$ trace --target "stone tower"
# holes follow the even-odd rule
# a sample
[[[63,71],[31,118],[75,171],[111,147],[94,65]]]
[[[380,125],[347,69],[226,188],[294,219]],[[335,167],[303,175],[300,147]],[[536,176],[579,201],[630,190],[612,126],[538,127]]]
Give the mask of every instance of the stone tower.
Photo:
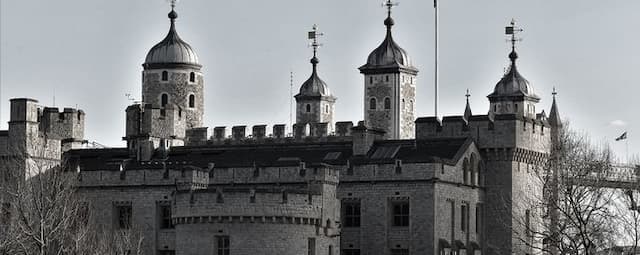
[[[382,44],[369,55],[367,63],[359,68],[360,72],[364,75],[364,112],[366,125],[386,131],[385,138],[390,139],[409,139],[415,136],[415,88],[418,69],[413,66],[406,51],[397,45],[392,37],[392,28],[394,21],[391,17],[391,9],[394,4],[387,0],[388,16],[384,22],[386,29],[386,36]]]
[[[484,155],[487,170],[485,178],[486,196],[486,225],[492,227],[486,229],[487,242],[488,254],[532,254],[532,245],[536,245],[540,241],[535,239],[533,233],[540,230],[536,223],[541,222],[542,212],[535,211],[531,202],[543,193],[541,180],[538,172],[544,165],[551,150],[551,129],[549,123],[543,113],[536,113],[535,105],[541,99],[535,94],[532,86],[518,71],[516,67],[516,60],[518,56],[515,50],[515,23],[511,22],[511,26],[507,27],[507,33],[511,35],[512,49],[509,55],[510,63],[509,69],[495,86],[494,91],[488,97],[491,107],[488,117],[492,124],[492,132],[483,133],[481,129],[470,129],[478,132],[478,143]]]
[[[170,28],[166,37],[152,48],[148,53],[144,64],[142,94],[142,100],[144,104],[151,104],[157,107],[163,108],[171,104],[176,105],[180,113],[185,115],[187,129],[199,127],[203,126],[204,97],[203,92],[204,81],[197,55],[190,45],[181,39],[176,31],[175,22],[178,16],[173,7],[168,16],[170,20]]]
[[[332,129],[334,120],[334,105],[337,98],[332,95],[326,83],[318,76],[317,67],[319,61],[317,57],[317,49],[319,45],[317,39],[320,34],[317,31],[317,26],[314,24],[313,31],[309,32],[309,38],[313,40],[312,44],[313,50],[313,56],[311,60],[312,68],[311,76],[301,85],[299,93],[295,95],[296,103],[296,122],[297,126],[306,126],[307,124],[312,125],[320,123],[326,123],[328,128]]]

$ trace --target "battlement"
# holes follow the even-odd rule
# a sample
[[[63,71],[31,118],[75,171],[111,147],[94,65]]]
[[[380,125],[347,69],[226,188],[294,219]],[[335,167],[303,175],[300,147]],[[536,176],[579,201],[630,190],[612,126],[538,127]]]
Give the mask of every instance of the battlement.
[[[150,104],[137,104],[127,107],[126,112],[127,117],[126,122],[126,137],[138,137],[143,136],[161,138],[184,139],[186,130],[185,116],[183,111],[177,106],[172,105],[168,105],[163,108],[157,107]]]
[[[231,133],[228,132],[229,128],[225,126],[218,126],[214,128],[212,137],[205,144],[249,144],[272,143],[316,142],[350,141],[352,137],[353,122],[347,121],[335,123],[334,132],[330,132],[329,123],[295,124],[292,126],[293,133],[287,133],[288,128],[286,124],[277,124],[272,126],[270,134],[267,125],[262,124],[252,126],[249,130],[248,126],[242,125],[234,126],[230,128]],[[202,130],[188,131],[187,138],[187,145],[197,145],[202,144]],[[199,142],[191,143],[192,140]],[[192,139],[190,136],[197,136]]]
[[[496,115],[492,118],[487,115],[478,115],[472,116],[467,120],[462,116],[445,116],[440,120],[434,117],[427,117],[419,118],[415,121],[416,125],[416,139],[423,139],[445,137],[472,137],[475,141],[479,148],[514,148],[518,147],[540,152],[549,152],[551,127],[548,123],[544,114],[538,114],[536,119],[526,118],[513,114],[503,114],[501,115]]]
[[[64,108],[61,112],[58,108],[50,107],[46,107],[39,105],[37,100],[28,98],[15,98],[10,100],[11,107],[11,113],[8,133],[13,145],[18,145],[35,144],[35,141],[26,141],[29,139],[42,139],[59,140],[61,145],[61,150],[65,151],[70,149],[80,147],[84,142],[84,128],[85,114],[82,110],[70,108]]]
[[[339,172],[324,164],[316,164],[307,166],[304,162],[294,161],[284,161],[279,166],[259,167],[261,166],[226,168],[216,168],[212,162],[205,168],[195,167],[193,162],[182,161],[156,160],[145,162],[124,159],[119,161],[110,161],[96,169],[89,166],[78,164],[71,160],[67,169],[78,172],[80,186],[87,187],[134,186],[176,186],[178,190],[187,190],[206,189],[210,185],[271,185],[276,183],[302,185],[306,187],[307,183],[326,183],[337,185]]]

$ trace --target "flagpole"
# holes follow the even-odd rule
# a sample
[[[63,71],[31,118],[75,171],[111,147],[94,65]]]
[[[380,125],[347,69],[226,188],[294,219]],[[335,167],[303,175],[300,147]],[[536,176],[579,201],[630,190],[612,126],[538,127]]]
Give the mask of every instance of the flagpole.
[[[438,103],[439,95],[438,97],[439,78],[438,76],[439,72],[438,63],[439,57],[438,46],[439,28],[438,24],[439,18],[438,19],[439,11],[437,4],[437,0],[434,0],[434,8],[435,16],[434,14],[435,20],[434,24],[435,26],[435,48],[434,59],[435,57],[434,64],[434,84],[435,88],[434,95],[434,115],[437,120],[438,116]]]

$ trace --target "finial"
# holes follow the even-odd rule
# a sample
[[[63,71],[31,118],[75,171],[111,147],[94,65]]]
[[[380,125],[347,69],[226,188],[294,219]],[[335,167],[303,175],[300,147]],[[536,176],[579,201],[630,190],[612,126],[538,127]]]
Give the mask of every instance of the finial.
[[[318,42],[319,37],[324,35],[324,34],[318,31],[318,27],[317,24],[314,24],[311,31],[308,32],[308,39],[312,41],[310,45],[313,49],[313,59],[312,57],[311,62],[313,65],[314,71],[315,73],[316,65],[320,62],[317,58],[317,51],[320,46],[322,46],[323,45]]]
[[[466,92],[465,96],[468,102],[470,95],[471,97],[470,93],[470,90],[468,89],[466,89]]]
[[[171,12],[168,15],[168,16],[172,21],[173,22],[178,16],[176,11],[175,13],[175,7],[178,1],[179,0],[168,0],[170,3],[171,8]]]
[[[394,24],[394,20],[391,18],[392,8],[399,5],[399,3],[395,2],[394,2],[391,0],[387,0],[387,1],[383,3],[383,6],[387,8],[387,12],[388,16],[385,20],[384,23],[388,28],[389,30]]]
[[[556,87],[555,86],[553,87],[552,96],[555,98],[558,93],[557,94]]]
[[[516,62],[515,61],[518,57],[517,52],[516,54],[515,48],[516,42],[521,41],[521,38],[516,38],[516,34],[523,31],[523,29],[519,27],[516,26],[516,22],[513,18],[510,23],[510,26],[505,27],[505,34],[511,36],[510,41],[512,45],[512,50],[510,54],[509,53],[509,57],[514,64]]]

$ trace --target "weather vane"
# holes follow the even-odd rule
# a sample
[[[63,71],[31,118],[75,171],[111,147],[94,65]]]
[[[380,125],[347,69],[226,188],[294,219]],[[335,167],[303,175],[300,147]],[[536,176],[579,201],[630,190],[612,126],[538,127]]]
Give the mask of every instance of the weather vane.
[[[516,42],[521,41],[522,39],[516,37],[516,34],[523,31],[523,29],[519,27],[516,26],[516,22],[515,19],[512,19],[510,23],[510,26],[505,27],[505,34],[511,36],[510,40],[512,45],[512,51],[515,51],[515,46]]]
[[[555,98],[558,93],[557,94],[556,88],[554,85],[552,92],[552,96]]]
[[[465,96],[467,99],[468,102],[470,95],[471,97],[470,90],[468,89],[466,89],[466,93]]]
[[[319,33],[317,24],[314,24],[311,31],[308,32],[308,39],[312,41],[310,45],[312,48],[313,46],[313,56],[316,57],[317,51],[317,49],[323,45],[319,43],[318,40],[319,37],[324,35],[325,34],[320,32]]]
[[[382,6],[387,8],[389,18],[391,16],[391,12],[393,7],[396,6],[400,5],[399,4],[398,2],[393,2],[390,0],[388,0],[384,2],[383,1]]]
[[[168,1],[170,4],[172,8],[173,9],[174,9],[178,1],[179,0],[168,0]]]

